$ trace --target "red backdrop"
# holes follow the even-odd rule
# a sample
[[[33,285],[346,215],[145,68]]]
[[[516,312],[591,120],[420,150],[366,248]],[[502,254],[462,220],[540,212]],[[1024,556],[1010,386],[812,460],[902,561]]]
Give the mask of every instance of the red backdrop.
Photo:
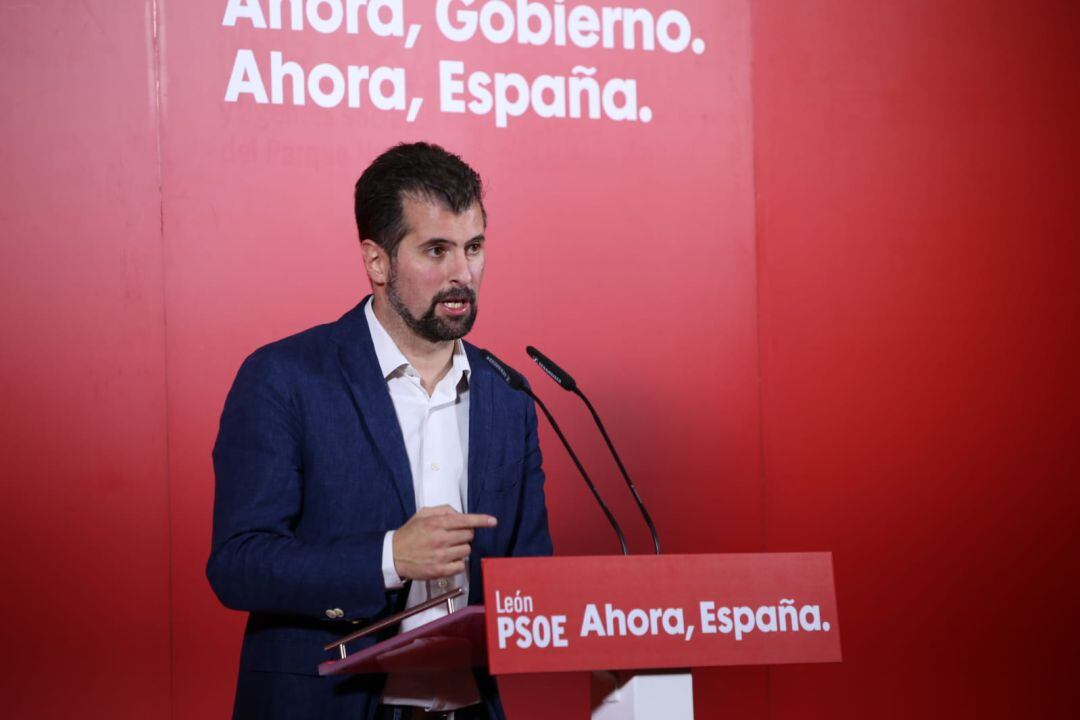
[[[42,2],[6,6],[2,28],[4,232],[0,315],[5,483],[2,706],[16,717],[225,717],[230,703],[243,617],[219,607],[203,578],[213,486],[209,454],[224,393],[242,357],[259,344],[339,315],[366,291],[350,213],[350,184],[373,155],[400,139],[430,138],[464,154],[489,183],[490,260],[475,339],[528,373],[576,441],[642,551],[648,543],[583,410],[536,372],[520,350],[530,341],[568,365],[604,414],[672,552],[834,550],[845,659],[841,665],[715,670],[696,677],[699,717],[1066,716],[1078,703],[1070,681],[1076,588],[1076,385],[1070,365],[1077,263],[1075,60],[1077,13],[1072,3],[911,2],[883,8],[848,0],[799,3],[685,0],[677,5],[706,46],[702,53],[453,42],[439,34],[426,3],[408,4],[406,18],[424,25],[413,49],[396,38],[222,25],[227,0],[126,5],[100,1],[72,5]],[[651,122],[547,118],[528,113],[497,129],[493,117],[439,112],[438,62],[449,58],[489,72],[569,74],[574,65],[596,66],[599,78],[636,78]],[[416,119],[363,107],[224,102],[238,49],[251,49],[266,74],[273,49],[310,70],[316,63],[401,65],[424,104]],[[553,534],[560,554],[609,553],[614,545],[572,468],[544,430]]]
[[[1075,366],[1077,247],[1077,86],[1064,69],[1077,66],[1078,6],[1074,3],[942,2],[797,4],[771,1],[755,3],[754,98],[765,503],[763,534],[767,550],[821,547],[835,550],[845,661],[838,667],[775,668],[769,673],[772,714],[777,717],[1069,717],[1077,714],[1075,630],[1062,621],[1077,605],[1077,386]]]

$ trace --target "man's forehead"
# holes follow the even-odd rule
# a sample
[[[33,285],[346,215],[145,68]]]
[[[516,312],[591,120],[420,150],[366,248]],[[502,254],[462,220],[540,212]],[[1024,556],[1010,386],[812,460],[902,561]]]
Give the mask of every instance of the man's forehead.
[[[427,197],[409,194],[402,197],[402,205],[403,217],[409,234],[420,232],[426,234],[430,232],[453,231],[457,234],[464,232],[471,235],[481,234],[486,226],[486,219],[480,203],[476,202],[458,213],[441,200]]]

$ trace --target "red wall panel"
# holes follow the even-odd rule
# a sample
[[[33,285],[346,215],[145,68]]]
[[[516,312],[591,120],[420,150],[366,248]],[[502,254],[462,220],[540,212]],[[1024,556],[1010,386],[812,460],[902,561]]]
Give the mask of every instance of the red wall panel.
[[[682,2],[709,49],[703,56],[600,52],[590,56],[604,72],[638,78],[656,114],[650,125],[520,118],[497,130],[489,118],[437,114],[436,61],[450,57],[487,70],[567,71],[582,55],[567,49],[451,42],[430,36],[406,53],[398,40],[222,27],[223,1],[140,5],[27,3],[5,7],[0,69],[4,146],[0,383],[5,412],[0,427],[9,468],[0,498],[9,516],[1,552],[11,588],[3,597],[5,664],[0,703],[11,716],[223,717],[230,706],[243,616],[221,609],[203,579],[213,492],[209,453],[225,391],[242,357],[259,344],[337,316],[367,291],[351,219],[350,186],[368,160],[396,140],[429,138],[465,154],[489,182],[490,261],[475,339],[525,371],[558,415],[630,532],[636,550],[649,544],[584,409],[527,363],[521,347],[532,342],[572,370],[605,417],[671,551],[835,550],[845,662],[837,666],[725,669],[697,675],[698,717],[1070,716],[1077,708],[1069,677],[1077,550],[1074,343],[1078,180],[1075,4],[775,2],[736,2]],[[415,123],[368,109],[267,106],[222,101],[230,68],[239,47],[282,50],[294,60],[404,64],[428,104]],[[615,543],[552,434],[543,428],[553,535],[563,554],[610,552]],[[70,659],[62,676],[43,669],[62,650]],[[415,2],[409,11],[436,32]]]
[[[755,134],[766,494],[765,533],[768,550],[825,548],[834,550],[846,661],[838,666],[771,670],[771,704],[773,717],[1066,717],[1078,710],[1073,678],[1075,631],[1061,621],[1077,604],[1076,565],[1077,391],[1074,366],[1077,252],[1076,189],[1076,4],[791,2],[756,2],[754,30]]]
[[[0,116],[5,138],[0,147],[0,221],[4,236],[0,248],[0,432],[5,464],[0,494],[4,517],[0,557],[4,589],[0,596],[0,707],[5,718],[69,717],[75,710],[94,717],[127,718],[163,717],[169,713],[169,524],[166,488],[165,381],[159,198],[153,83],[153,37],[148,6],[99,2],[74,3],[5,3],[0,24]]]
[[[220,607],[202,576],[209,545],[213,481],[209,453],[225,393],[243,357],[259,345],[314,324],[335,319],[368,291],[352,220],[351,185],[372,157],[399,140],[430,139],[460,153],[482,173],[488,186],[488,264],[474,340],[523,370],[550,404],[642,552],[649,547],[646,532],[585,409],[541,374],[524,355],[524,345],[534,343],[573,371],[605,417],[671,551],[753,550],[760,547],[760,494],[749,74],[749,7],[743,2],[684,2],[680,5],[709,45],[705,55],[650,53],[450,42],[437,33],[429,3],[406,3],[408,21],[425,25],[415,48],[405,51],[400,40],[348,34],[254,29],[248,21],[222,27],[223,3],[166,3],[163,14],[163,198],[167,285],[170,461],[173,534],[174,708],[177,718],[221,717],[231,703],[243,618]],[[594,64],[602,76],[636,77],[655,116],[650,124],[523,117],[497,129],[490,117],[438,113],[437,65],[444,58],[491,71],[568,73],[575,64]],[[273,49],[301,64],[400,64],[408,69],[409,91],[426,98],[416,122],[370,109],[223,102],[226,85],[238,48],[249,48],[264,60]],[[558,553],[613,553],[618,545],[556,439],[542,428],[552,529]],[[764,672],[705,674],[697,696],[705,705],[717,696],[745,704],[764,701]]]

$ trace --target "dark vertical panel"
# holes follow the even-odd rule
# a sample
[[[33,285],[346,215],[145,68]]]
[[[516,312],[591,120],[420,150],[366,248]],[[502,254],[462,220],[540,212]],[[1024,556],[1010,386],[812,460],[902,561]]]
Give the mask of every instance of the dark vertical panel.
[[[0,552],[4,591],[0,592],[1,704],[4,717],[63,717],[162,718],[169,714],[169,623],[165,400],[160,227],[150,5],[99,1],[76,3],[4,3],[0,18],[0,121],[2,128],[0,191],[0,439],[5,463],[0,493],[4,529]]]
[[[1063,717],[1075,715],[1075,624],[1069,620],[1077,606],[1077,387],[1075,365],[1077,294],[1077,4],[1065,2],[762,2],[754,6],[754,77],[765,465],[767,474],[766,536],[769,550],[828,549],[835,551],[845,660],[841,666],[776,668],[772,672],[772,717]]]

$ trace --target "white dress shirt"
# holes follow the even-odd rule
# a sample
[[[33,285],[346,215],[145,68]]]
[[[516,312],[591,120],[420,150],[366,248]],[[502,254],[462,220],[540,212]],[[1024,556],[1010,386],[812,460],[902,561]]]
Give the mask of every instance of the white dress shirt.
[[[430,396],[421,384],[421,378],[375,316],[370,300],[364,310],[381,372],[386,382],[402,433],[409,461],[417,508],[447,505],[462,513],[467,504],[468,480],[469,395],[468,388],[469,364],[461,341],[455,341],[451,368],[437,384]],[[389,676],[383,692],[383,703],[420,706],[432,711],[447,711],[479,702],[479,694],[471,670],[416,675],[394,674]],[[465,594],[455,600],[456,608],[467,605],[469,582],[466,572],[449,578],[411,584],[406,606],[411,607],[456,587],[465,588]],[[382,566],[386,589],[398,589],[404,586],[393,563],[393,530],[384,535]],[[405,619],[400,631],[406,631],[446,615],[446,606],[441,605]]]

